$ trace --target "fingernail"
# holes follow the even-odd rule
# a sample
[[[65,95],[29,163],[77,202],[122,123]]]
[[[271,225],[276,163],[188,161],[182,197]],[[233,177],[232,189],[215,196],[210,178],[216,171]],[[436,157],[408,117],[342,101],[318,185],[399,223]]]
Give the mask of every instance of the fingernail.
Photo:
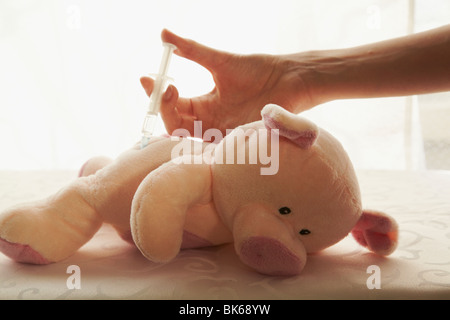
[[[165,101],[169,101],[171,98],[173,94],[173,87],[170,85],[169,85],[164,94],[163,98]]]

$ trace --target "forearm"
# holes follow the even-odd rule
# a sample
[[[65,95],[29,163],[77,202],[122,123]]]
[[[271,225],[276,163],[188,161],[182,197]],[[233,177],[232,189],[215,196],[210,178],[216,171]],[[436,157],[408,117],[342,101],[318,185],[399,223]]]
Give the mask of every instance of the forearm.
[[[310,93],[313,105],[333,100],[342,99],[399,96],[437,92],[450,90],[450,25],[413,35],[347,49],[317,51],[302,53],[294,56],[297,61],[300,74],[304,77]]]

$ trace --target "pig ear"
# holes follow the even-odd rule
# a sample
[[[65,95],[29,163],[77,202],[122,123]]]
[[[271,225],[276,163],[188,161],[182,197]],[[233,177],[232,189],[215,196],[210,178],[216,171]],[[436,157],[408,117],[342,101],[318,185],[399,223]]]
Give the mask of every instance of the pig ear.
[[[356,241],[361,245],[367,248],[373,252],[382,255],[389,255],[396,249],[398,237],[398,225],[394,219],[386,214],[378,211],[367,211],[363,211],[363,212],[357,223],[351,232]]]
[[[278,129],[279,135],[289,139],[303,149],[307,149],[311,147],[317,139],[318,133],[318,127],[312,122],[304,118],[294,114],[275,104],[268,104],[261,111],[262,118],[265,125],[268,130],[274,129]]]

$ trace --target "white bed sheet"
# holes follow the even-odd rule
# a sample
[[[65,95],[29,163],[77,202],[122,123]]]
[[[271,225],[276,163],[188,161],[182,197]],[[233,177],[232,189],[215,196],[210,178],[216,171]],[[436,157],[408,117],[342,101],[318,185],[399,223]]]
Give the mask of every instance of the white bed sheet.
[[[161,265],[147,261],[136,248],[122,241],[109,226],[103,226],[92,240],[66,261],[45,266],[38,266],[14,263],[0,253],[0,299],[450,299],[450,174],[445,172],[358,171],[365,207],[384,210],[396,218],[400,226],[399,248],[389,258],[383,258],[375,255],[358,246],[350,237],[319,254],[309,256],[307,264],[302,274],[295,277],[271,277],[256,273],[242,264],[234,253],[232,245],[184,251],[173,261],[165,265]],[[0,172],[0,211],[17,203],[47,196],[74,178],[75,173],[66,171],[51,171],[47,172]],[[67,281],[72,274],[67,273],[67,268],[72,265],[80,266],[80,289],[68,288]],[[373,265],[379,266],[380,289],[368,289],[367,279],[376,275],[367,272],[367,268]]]

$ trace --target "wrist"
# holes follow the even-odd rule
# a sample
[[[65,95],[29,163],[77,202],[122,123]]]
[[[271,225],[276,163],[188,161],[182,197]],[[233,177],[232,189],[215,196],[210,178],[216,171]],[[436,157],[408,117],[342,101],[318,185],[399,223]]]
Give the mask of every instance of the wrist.
[[[285,55],[281,57],[284,65],[284,72],[290,76],[294,81],[296,88],[296,100],[299,101],[297,109],[292,111],[297,112],[306,110],[323,103],[341,98],[344,92],[343,83],[342,79],[348,67],[346,61],[338,56],[338,50],[324,50],[322,51],[310,51],[289,55]]]

